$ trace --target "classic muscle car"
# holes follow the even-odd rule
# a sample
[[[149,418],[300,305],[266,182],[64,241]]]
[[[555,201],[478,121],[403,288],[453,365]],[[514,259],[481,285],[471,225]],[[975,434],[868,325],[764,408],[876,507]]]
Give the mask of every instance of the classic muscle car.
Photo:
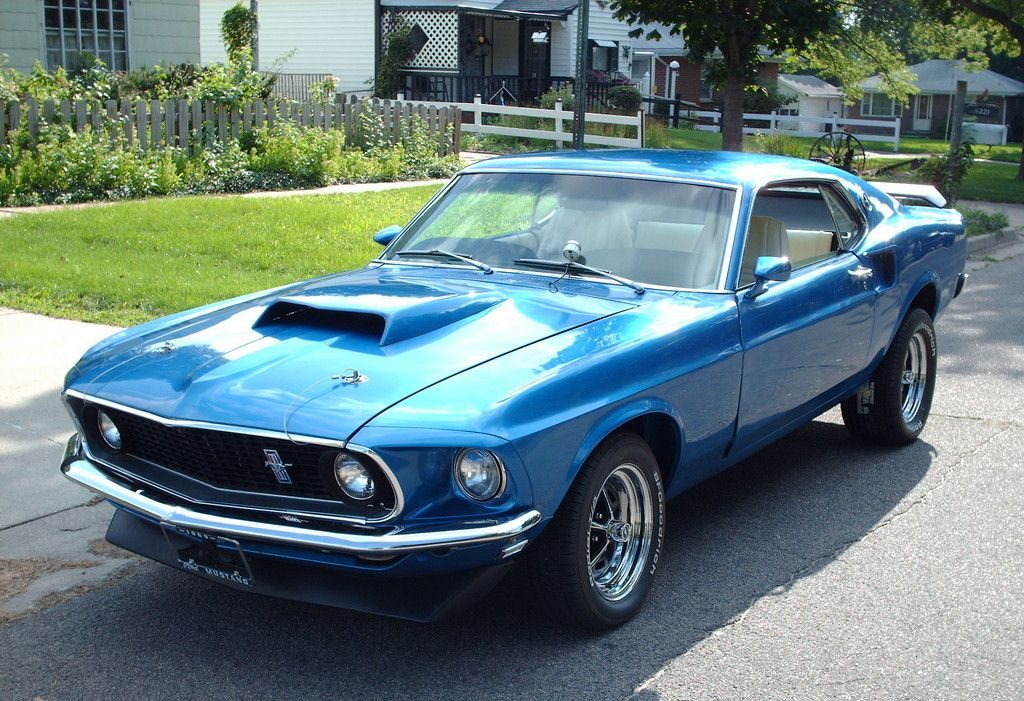
[[[963,289],[966,241],[961,217],[930,188],[882,188],[825,165],[785,158],[725,153],[637,151],[536,153],[484,161],[464,169],[404,227],[388,227],[374,237],[387,248],[365,267],[186,311],[118,333],[89,350],[67,375],[64,399],[77,427],[60,468],[70,479],[102,495],[117,507],[106,537],[115,545],[242,590],[428,621],[479,598],[516,563],[554,616],[596,630],[621,624],[635,614],[649,590],[664,543],[665,499],[738,462],[838,403],[853,437],[894,446],[914,441],[927,420],[937,371],[934,320]]]

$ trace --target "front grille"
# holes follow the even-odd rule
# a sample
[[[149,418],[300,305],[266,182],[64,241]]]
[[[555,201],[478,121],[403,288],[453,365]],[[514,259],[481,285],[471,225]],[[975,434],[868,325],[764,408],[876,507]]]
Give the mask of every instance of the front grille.
[[[223,489],[237,490],[320,499],[337,499],[336,495],[329,491],[321,475],[321,466],[325,460],[330,464],[339,449],[320,445],[298,445],[286,440],[195,428],[170,427],[130,413],[104,408],[121,430],[125,453]],[[281,483],[267,464],[266,450],[277,451],[292,483]]]

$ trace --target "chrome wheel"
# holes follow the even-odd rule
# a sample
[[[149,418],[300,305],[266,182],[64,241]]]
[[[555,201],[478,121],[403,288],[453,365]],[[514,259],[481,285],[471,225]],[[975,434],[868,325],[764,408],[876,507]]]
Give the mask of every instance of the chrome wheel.
[[[605,480],[593,504],[590,521],[588,566],[591,582],[600,595],[610,601],[618,601],[629,595],[645,570],[653,539],[654,519],[652,494],[646,478],[636,465],[626,463],[615,468]]]
[[[902,417],[907,424],[913,421],[919,412],[926,389],[928,380],[928,354],[926,345],[927,341],[923,333],[919,331],[912,336],[908,347],[901,379],[902,391]]]

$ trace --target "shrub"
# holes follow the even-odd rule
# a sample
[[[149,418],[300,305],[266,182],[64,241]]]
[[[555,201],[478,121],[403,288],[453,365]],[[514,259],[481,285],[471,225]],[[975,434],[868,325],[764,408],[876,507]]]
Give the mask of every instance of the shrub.
[[[229,57],[233,56],[244,50],[251,50],[257,26],[257,15],[241,2],[238,2],[223,13],[220,25],[221,37]]]
[[[309,102],[321,105],[334,105],[336,98],[338,82],[338,78],[332,75],[328,75],[319,81],[314,82],[309,88]]]
[[[645,125],[645,147],[650,148],[670,148],[672,144],[667,128],[664,123],[658,120],[648,120]]]
[[[963,216],[968,236],[975,236],[992,233],[998,233],[1009,226],[1008,215],[1004,212],[989,212],[980,209],[961,207],[960,211]]]
[[[374,87],[374,96],[379,98],[394,99],[402,87],[399,72],[415,55],[412,44],[412,30],[410,26],[404,25],[397,28],[388,36],[386,46],[382,52]]]
[[[574,110],[575,106],[575,97],[571,86],[566,85],[560,88],[552,88],[540,96],[539,101],[540,107],[544,109],[554,109],[556,101],[561,100],[563,109],[570,111]]]
[[[958,153],[953,156],[947,154],[929,157],[918,171],[926,181],[936,187],[951,203],[955,203],[958,198],[963,179],[973,164],[974,159],[972,143],[968,140],[964,140]]]
[[[219,104],[240,105],[247,101],[265,98],[267,91],[267,79],[255,72],[251,50],[244,48],[232,54],[224,63],[213,64],[200,72],[196,81],[184,89],[184,97],[189,100],[210,100]]]
[[[748,88],[744,93],[744,111],[761,114],[768,114],[796,101],[798,98],[782,93],[774,82],[759,82],[752,89]]]
[[[759,149],[766,154],[786,156],[797,158],[805,158],[807,154],[807,146],[796,137],[781,132],[769,133],[757,132],[754,137]]]
[[[56,101],[65,100],[105,100],[111,97],[111,74],[103,62],[95,58],[88,58],[81,69],[73,73],[69,73],[61,66],[51,72],[44,69],[41,63],[37,61],[28,76],[9,70],[8,79],[13,86],[16,98],[31,97],[41,101],[49,99]]]
[[[609,107],[618,112],[625,114],[634,114],[641,109],[643,96],[641,92],[635,87],[631,85],[618,85],[609,89],[607,95],[607,103]]]
[[[305,186],[321,187],[337,181],[342,171],[339,158],[344,148],[344,133],[337,130],[304,129],[286,121],[269,128],[262,128],[255,132],[255,142],[250,161],[251,169],[255,172],[264,172],[287,176],[295,183]]]

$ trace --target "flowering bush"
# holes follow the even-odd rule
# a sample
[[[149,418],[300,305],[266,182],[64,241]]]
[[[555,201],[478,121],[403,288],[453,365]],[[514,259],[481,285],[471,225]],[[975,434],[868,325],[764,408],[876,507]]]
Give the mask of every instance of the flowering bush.
[[[423,120],[415,117],[399,142],[391,145],[370,109],[365,111],[364,131],[366,142],[347,144],[343,131],[306,128],[284,121],[246,134],[244,139],[224,145],[216,143],[191,155],[183,148],[164,148],[146,152],[125,143],[117,129],[94,132],[89,127],[78,133],[65,124],[41,124],[38,136],[32,139],[24,128],[10,133],[0,148],[0,206],[137,198],[146,196],[228,192],[315,187],[346,182],[367,182],[451,176],[462,166],[457,155],[438,157],[438,137],[430,132]]]

